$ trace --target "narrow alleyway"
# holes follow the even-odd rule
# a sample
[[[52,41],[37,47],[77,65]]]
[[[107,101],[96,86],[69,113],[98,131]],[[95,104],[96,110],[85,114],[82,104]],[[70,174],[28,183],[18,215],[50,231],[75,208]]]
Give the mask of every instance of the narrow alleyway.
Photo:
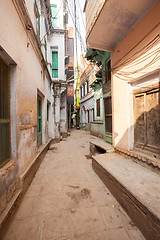
[[[71,240],[75,239],[86,240],[144,240],[144,238],[129,217],[125,213],[118,203],[98,177],[92,168],[91,163],[91,159],[88,157],[89,153],[89,140],[95,138],[87,132],[80,130],[72,130],[71,135],[66,140],[55,144],[54,149],[48,151],[39,169],[23,199],[4,240]]]

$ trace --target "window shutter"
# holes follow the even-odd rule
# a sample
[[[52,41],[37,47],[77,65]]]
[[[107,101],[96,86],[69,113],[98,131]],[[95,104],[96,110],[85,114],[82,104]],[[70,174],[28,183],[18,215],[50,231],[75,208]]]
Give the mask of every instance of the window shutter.
[[[53,51],[52,54],[52,77],[57,78],[58,76],[58,52],[57,51]]]
[[[57,26],[57,15],[56,17],[57,13],[57,5],[51,5],[52,21],[52,26],[55,27]]]

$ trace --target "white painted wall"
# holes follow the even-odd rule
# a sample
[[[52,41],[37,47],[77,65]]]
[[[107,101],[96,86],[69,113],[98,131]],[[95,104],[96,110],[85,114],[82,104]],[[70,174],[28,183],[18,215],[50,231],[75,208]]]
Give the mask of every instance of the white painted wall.
[[[65,69],[65,41],[64,34],[54,33],[52,33],[51,36],[48,37],[49,43],[50,45],[50,49],[48,49],[49,61],[51,64],[52,62],[52,51],[58,51],[58,78],[54,78],[54,80],[66,80]],[[51,47],[59,47],[56,49],[52,49]]]
[[[58,0],[50,0],[50,3],[56,5],[57,5],[57,14],[58,12],[57,17],[57,25],[56,29],[63,29],[64,28],[63,15],[64,15],[63,10],[63,0],[62,1]]]

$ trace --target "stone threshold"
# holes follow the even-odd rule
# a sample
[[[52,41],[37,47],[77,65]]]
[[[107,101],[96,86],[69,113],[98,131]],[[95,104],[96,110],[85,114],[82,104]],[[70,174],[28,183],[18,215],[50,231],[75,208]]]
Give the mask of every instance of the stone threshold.
[[[151,165],[154,167],[157,167],[160,171],[160,155],[152,153],[148,151],[139,149],[129,150],[122,149],[117,147],[115,147],[115,152],[121,153],[127,155],[131,157],[133,157],[144,163]]]
[[[20,187],[19,189],[11,200],[8,204],[6,208],[0,217],[0,236],[3,237],[11,221],[13,216],[21,201],[24,195],[33,179],[48,149],[52,141],[52,139],[49,139],[46,144],[41,145],[35,157],[32,162],[26,170],[20,177]]]
[[[107,153],[105,154],[99,154],[92,157],[92,166],[95,171],[100,178],[115,197],[130,217],[134,223],[140,230],[144,236],[148,240],[159,240],[160,238],[160,175],[130,160],[130,157],[124,156],[117,153]]]

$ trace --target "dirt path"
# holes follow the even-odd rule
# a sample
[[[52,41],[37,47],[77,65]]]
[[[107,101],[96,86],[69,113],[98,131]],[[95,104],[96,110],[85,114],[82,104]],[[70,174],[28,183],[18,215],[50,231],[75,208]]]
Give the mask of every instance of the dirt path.
[[[93,138],[88,132],[80,130],[73,130],[70,137],[65,141],[55,144],[54,149],[48,151],[42,163],[19,208],[4,240],[72,240],[76,239],[83,240],[144,240],[144,238],[134,225],[134,224],[121,208],[118,203],[109,191],[104,185],[95,173],[91,165],[91,159],[88,158],[89,152],[89,140]]]

